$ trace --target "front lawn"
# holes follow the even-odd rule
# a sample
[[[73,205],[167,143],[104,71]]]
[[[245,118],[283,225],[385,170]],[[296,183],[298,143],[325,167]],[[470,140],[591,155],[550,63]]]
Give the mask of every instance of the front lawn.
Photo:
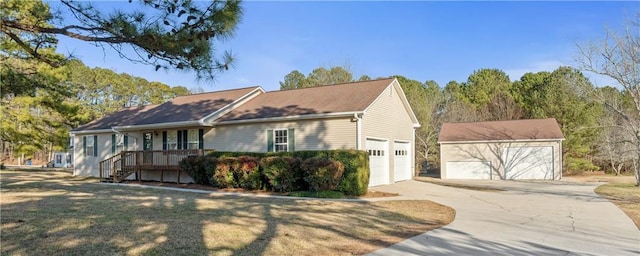
[[[124,255],[297,255],[364,254],[450,223],[455,215],[454,209],[429,201],[405,201],[359,202],[320,200],[282,199],[258,197],[228,196],[98,184],[96,180],[72,177],[66,172],[34,170],[9,170],[0,172],[1,255]]]

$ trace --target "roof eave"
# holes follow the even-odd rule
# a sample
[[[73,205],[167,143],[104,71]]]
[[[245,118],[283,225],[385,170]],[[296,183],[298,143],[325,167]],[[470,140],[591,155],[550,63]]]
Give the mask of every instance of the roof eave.
[[[193,126],[209,126],[211,125],[203,124],[199,120],[195,120],[193,121],[172,122],[166,123],[161,123],[151,124],[139,125],[121,126],[117,126],[113,127],[113,130],[118,131],[132,131],[139,130],[160,129],[173,128]]]
[[[440,144],[464,144],[471,143],[475,144],[480,143],[513,143],[530,142],[534,142],[555,141],[563,141],[566,139],[564,138],[545,138],[543,139],[526,139],[504,140],[476,140],[450,141],[444,141],[438,140],[439,145]]]
[[[70,134],[74,135],[79,134],[88,134],[105,133],[111,133],[112,131],[112,129],[96,129],[94,130],[80,130],[70,131]]]
[[[318,119],[338,117],[351,117],[355,114],[360,114],[364,111],[352,111],[350,112],[326,113],[320,114],[298,115],[293,116],[275,117],[267,118],[245,119],[240,120],[224,121],[214,122],[213,125],[223,125],[236,124],[259,123],[271,122],[284,121],[304,120],[313,119]]]

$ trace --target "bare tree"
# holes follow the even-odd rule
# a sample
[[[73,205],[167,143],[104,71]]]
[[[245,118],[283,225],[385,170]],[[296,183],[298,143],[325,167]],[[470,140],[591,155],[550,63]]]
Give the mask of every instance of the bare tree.
[[[620,32],[610,29],[606,29],[606,36],[602,41],[585,45],[578,45],[580,56],[578,59],[578,65],[582,70],[608,77],[615,80],[633,100],[633,106],[631,111],[627,111],[611,104],[604,103],[607,107],[622,117],[624,121],[625,125],[632,134],[636,153],[636,159],[640,160],[640,120],[640,78],[640,13],[637,13],[635,18],[628,21],[624,30]],[[636,185],[640,187],[640,169],[636,164],[635,169]]]

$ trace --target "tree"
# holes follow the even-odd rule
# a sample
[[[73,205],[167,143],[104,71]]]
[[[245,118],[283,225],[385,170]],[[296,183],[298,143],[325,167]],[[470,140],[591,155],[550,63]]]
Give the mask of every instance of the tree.
[[[340,67],[333,67],[329,69],[322,67],[314,69],[307,77],[296,69],[285,76],[284,81],[280,81],[280,89],[285,90],[303,88],[337,84],[344,83],[353,82],[353,75],[347,69]],[[369,76],[364,76],[360,79],[367,78]]]
[[[439,162],[439,147],[437,143],[437,138],[441,125],[440,118],[440,114],[443,102],[443,92],[439,85],[434,81],[430,80],[424,83],[401,76],[395,76],[402,88],[413,111],[422,126],[417,128],[415,136],[416,140],[415,144],[417,170],[424,169],[427,167],[425,163],[433,164]]]
[[[340,67],[333,67],[328,70],[322,67],[313,70],[307,77],[307,82],[310,87],[314,86],[329,85],[352,82],[353,80],[352,75],[349,71],[344,68]]]
[[[203,2],[184,0],[167,1],[157,0],[145,0],[139,2],[145,10],[138,10],[132,6],[123,8],[110,13],[106,13],[94,7],[92,2],[77,2],[70,0],[61,0],[58,5],[71,15],[63,16],[61,12],[52,12],[48,3],[40,1],[5,0],[2,4],[2,25],[0,29],[3,39],[3,48],[11,51],[6,53],[11,55],[16,51],[20,51],[19,58],[32,58],[55,67],[63,66],[65,59],[51,53],[48,49],[57,44],[56,36],[65,36],[114,49],[120,56],[133,62],[154,65],[156,70],[163,68],[173,68],[195,71],[198,78],[212,79],[218,71],[227,70],[233,59],[229,51],[219,54],[214,51],[215,44],[231,37],[242,15],[242,9],[238,0]],[[134,55],[129,54],[126,49],[133,49]]]
[[[285,90],[303,88],[307,87],[307,83],[305,75],[301,73],[297,70],[295,70],[285,76],[284,81],[280,81],[280,90]]]
[[[467,102],[473,105],[478,109],[481,109],[491,102],[495,95],[500,92],[504,92],[508,93],[511,86],[511,82],[508,76],[502,70],[494,69],[481,69],[473,72],[468,78],[466,84],[463,85],[465,98]]]
[[[578,46],[580,57],[578,60],[578,66],[583,70],[604,76],[615,80],[629,95],[633,102],[633,106],[632,111],[628,111],[604,102],[605,106],[622,117],[628,130],[631,131],[636,147],[636,162],[640,161],[640,47],[640,11],[634,19],[629,20],[624,30],[620,32],[609,29],[605,31],[605,38],[598,42]],[[636,163],[635,168],[636,185],[640,187],[640,167]]]
[[[599,121],[603,131],[599,139],[596,144],[597,153],[596,157],[602,162],[604,167],[613,171],[616,175],[620,175],[623,170],[633,167],[634,146],[633,145],[633,133],[625,130],[629,128],[622,117],[610,109],[605,109],[605,114]],[[627,110],[631,109],[631,101],[628,96],[617,90],[616,88],[607,86],[608,87],[596,88],[596,94],[598,99],[602,99],[609,105],[614,106],[618,109],[622,109]]]

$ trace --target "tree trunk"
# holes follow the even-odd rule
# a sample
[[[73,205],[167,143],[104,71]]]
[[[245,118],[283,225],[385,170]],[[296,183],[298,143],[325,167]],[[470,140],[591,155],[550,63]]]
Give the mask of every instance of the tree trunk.
[[[637,153],[638,155],[638,159],[634,160],[633,163],[634,173],[636,182],[636,186],[640,186],[640,170],[638,162],[640,161],[640,133],[636,133],[637,136],[636,141],[638,149]]]

